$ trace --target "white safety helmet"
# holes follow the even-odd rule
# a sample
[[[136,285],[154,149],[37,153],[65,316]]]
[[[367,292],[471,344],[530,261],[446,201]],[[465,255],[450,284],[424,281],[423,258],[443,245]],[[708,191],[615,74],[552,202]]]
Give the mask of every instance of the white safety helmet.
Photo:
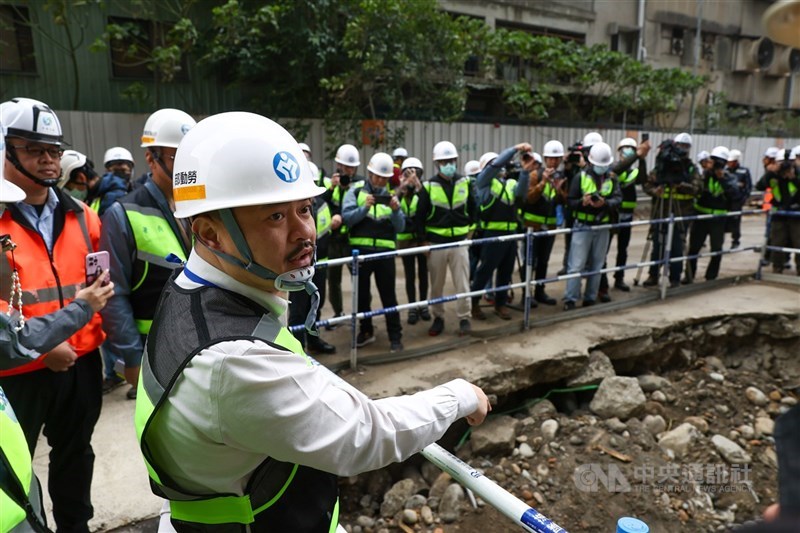
[[[487,152],[482,155],[479,160],[479,170],[483,170],[487,164],[488,164],[493,160],[498,157],[498,154],[494,152]]]
[[[315,183],[319,181],[321,177],[320,174],[319,169],[316,164],[311,161],[307,161],[308,164],[311,169],[312,174],[314,178]],[[302,143],[300,143],[301,149],[302,147]]]
[[[58,117],[47,104],[37,100],[18,97],[0,104],[0,121],[5,125],[6,131],[5,136],[20,138],[36,142],[59,145],[63,142],[63,132]]]
[[[690,134],[685,132],[683,132],[676,135],[673,142],[680,144],[686,144],[691,146],[694,143]]]
[[[733,149],[729,151],[729,156],[728,160],[729,162],[733,161],[740,162],[743,154],[740,150],[736,149]]]
[[[206,118],[188,133],[177,151],[174,164],[173,193],[176,208],[174,216],[179,219],[227,208],[288,202],[314,197],[326,190],[315,185],[311,168],[295,139],[282,126],[263,116],[244,112],[227,112]]]
[[[613,162],[613,153],[611,148],[606,142],[599,142],[593,145],[589,153],[588,159],[591,164],[594,165],[606,167],[610,166]]]
[[[452,142],[446,141],[440,141],[434,146],[433,151],[433,160],[435,161],[457,159],[458,157],[458,153],[455,146]]]
[[[787,158],[787,150],[785,149],[781,149],[779,148],[777,153],[775,157],[775,161],[778,162],[782,162],[786,160]]]
[[[351,167],[358,167],[360,164],[360,157],[358,149],[354,145],[348,144],[342,144],[337,150],[335,157],[335,162]]]
[[[154,147],[169,147],[176,148],[189,130],[196,125],[196,121],[189,115],[183,111],[177,109],[165,108],[157,111],[150,115],[147,120],[144,127],[141,139],[141,148]]]
[[[617,150],[619,150],[624,147],[630,147],[636,149],[638,145],[636,140],[632,138],[628,137],[624,138],[618,143]]]
[[[366,169],[375,175],[388,178],[393,176],[394,166],[392,157],[388,153],[378,152],[371,157]]]
[[[0,118],[0,212],[2,212],[2,205],[6,203],[12,203],[24,200],[27,194],[21,188],[5,179],[4,175],[5,147],[5,128],[2,122],[2,118]]]
[[[307,152],[307,153],[311,154],[311,150],[308,144],[304,143],[299,143],[299,146],[303,152]]]
[[[780,149],[776,147],[770,147],[765,150],[763,157],[769,158],[771,159],[775,159]]]
[[[701,162],[709,159],[710,155],[708,151],[703,150],[697,154],[697,158],[699,162]]]
[[[473,176],[479,173],[481,169],[480,161],[475,160],[471,160],[464,164],[463,171],[465,176]]]
[[[65,150],[60,161],[61,172],[61,176],[58,183],[58,188],[63,188],[68,183],[71,178],[71,172],[84,166],[87,161],[87,157],[83,154],[74,150]]]
[[[728,148],[724,146],[718,146],[713,148],[710,154],[711,158],[720,160],[726,162],[728,161],[730,156],[730,152]]]
[[[543,157],[564,157],[564,146],[560,141],[556,140],[551,140],[544,144],[543,153]]]
[[[129,162],[131,166],[135,166],[132,154],[126,149],[122,147],[113,147],[105,151],[104,157],[104,166],[108,166],[110,162],[121,161]]]
[[[540,164],[543,164],[543,160],[541,155],[539,153],[535,152],[533,152],[532,155],[533,159]]]
[[[597,132],[588,132],[584,137],[581,145],[585,148],[589,148],[599,143],[603,142],[603,138],[601,134]]]
[[[403,162],[401,166],[401,170],[405,170],[408,168],[417,168],[423,171],[423,166],[421,161],[417,158],[413,157],[407,157]]]
[[[408,152],[405,148],[401,147],[399,147],[394,150],[391,157],[393,158],[404,157],[402,158],[408,157]]]
[[[800,145],[793,147],[791,154],[792,154],[792,158],[800,158]]]

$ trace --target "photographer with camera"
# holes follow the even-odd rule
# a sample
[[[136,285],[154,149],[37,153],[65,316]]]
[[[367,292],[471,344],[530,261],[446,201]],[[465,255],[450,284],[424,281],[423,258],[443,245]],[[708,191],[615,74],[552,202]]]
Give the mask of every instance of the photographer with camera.
[[[573,235],[569,252],[568,274],[577,274],[585,271],[593,272],[601,269],[607,253],[610,234],[610,229],[590,231],[589,226],[608,224],[610,220],[610,213],[620,205],[622,196],[616,177],[610,172],[613,156],[612,148],[603,141],[593,145],[588,157],[590,167],[583,171],[580,176],[572,181],[567,200],[575,219]],[[567,280],[564,309],[566,311],[574,309],[581,294],[581,277],[575,277]],[[596,303],[600,280],[600,274],[593,274],[587,277],[586,288],[583,297],[583,306],[588,307]]]
[[[680,133],[673,139],[667,139],[660,144],[655,169],[650,172],[647,180],[643,185],[643,190],[652,197],[651,219],[664,219],[672,214],[677,217],[694,215],[694,198],[701,188],[700,175],[689,154],[692,144],[692,137],[687,133]],[[661,261],[664,256],[668,231],[668,223],[650,225],[648,239],[652,241],[651,261],[656,262]],[[670,257],[679,257],[683,255],[685,238],[691,223],[679,222],[674,225],[672,240],[670,245]],[[672,287],[679,286],[683,266],[680,260],[669,264],[669,282]],[[648,278],[644,281],[643,286],[649,287],[658,285],[661,265],[657,263],[650,266]]]
[[[791,158],[792,152],[780,149],[776,154],[774,162],[769,163],[766,167],[767,172],[762,176],[756,185],[757,190],[764,191],[771,187],[773,197],[771,210],[776,211],[785,211],[800,212],[800,177],[798,173],[800,166]],[[800,217],[784,216],[775,214],[771,219],[769,241],[771,245],[783,247],[800,248]],[[770,257],[773,262],[773,272],[782,274],[790,257],[784,252],[771,251]],[[800,276],[800,257],[795,253],[796,267]],[[800,156],[800,151],[796,147],[797,156]]]
[[[332,215],[341,215],[343,199],[348,191],[363,186],[364,178],[356,173],[360,164],[360,156],[357,148],[350,144],[343,144],[337,150],[335,157],[335,171],[330,179],[330,187],[324,195],[326,200],[330,203]],[[330,301],[334,312],[334,317],[339,317],[343,315],[342,282],[342,265],[328,267],[328,284]],[[346,225],[339,223],[333,223],[329,247],[329,258],[333,259],[350,256],[351,252],[347,236],[348,229]],[[327,331],[335,329],[336,325],[326,326]]]
[[[520,196],[526,185],[508,175],[508,167],[515,155],[519,152],[523,170],[532,173],[536,164],[530,143],[520,143],[515,146],[508,148],[495,157],[482,158],[484,165],[476,180],[476,195],[479,208],[478,225],[484,237],[496,237],[516,233],[519,227],[516,198]],[[491,282],[493,273],[497,272],[495,281],[497,288],[511,283],[515,262],[517,258],[517,240],[486,244],[482,246],[479,260],[471,287],[471,291],[482,290]],[[512,318],[506,305],[508,301],[508,291],[504,290],[494,293],[494,313],[504,321]],[[486,316],[480,308],[480,296],[472,298],[472,318],[479,320],[486,320]]]
[[[360,187],[350,189],[345,196],[342,209],[342,216],[344,223],[349,229],[349,243],[351,247],[359,250],[361,255],[383,252],[396,249],[397,233],[404,231],[405,221],[398,197],[389,194],[387,187],[389,179],[393,176],[393,161],[389,154],[378,152],[372,156],[368,164],[368,181]],[[369,311],[371,298],[370,279],[374,273],[376,284],[383,308],[397,307],[397,301],[395,288],[396,268],[395,257],[389,257],[384,259],[362,262],[359,267],[358,288],[358,312]],[[402,330],[399,314],[397,311],[385,314],[388,335],[392,352],[402,351],[403,347],[401,342]],[[357,337],[357,346],[362,347],[375,341],[374,329],[370,316],[360,320],[360,331]]]
[[[401,209],[405,217],[405,229],[397,234],[398,249],[422,246],[423,242],[422,233],[416,224],[415,219],[419,202],[419,193],[422,188],[422,180],[424,172],[421,161],[413,156],[404,160],[401,167],[402,177],[397,193]],[[408,302],[428,300],[428,271],[426,253],[400,256],[403,262],[405,277],[405,285]],[[425,321],[431,321],[431,316],[427,306],[424,305],[408,311],[408,325],[414,325],[421,319]],[[416,290],[417,278],[419,283],[419,299],[416,298]]]
[[[523,194],[520,200],[523,223],[525,227],[531,227],[535,231],[546,231],[557,227],[556,207],[565,204],[567,193],[566,189],[567,179],[559,168],[564,160],[564,146],[559,140],[551,140],[544,144],[543,152],[545,168],[537,170],[521,177],[520,181]],[[556,236],[546,236],[533,239],[532,262],[531,266],[534,271],[534,279],[546,279],[549,259]],[[536,285],[532,304],[536,306],[536,302],[554,306],[557,302],[545,292],[545,285],[540,283]],[[524,279],[524,271],[520,277]]]
[[[566,190],[569,191],[572,181],[587,165],[586,160],[590,150],[593,145],[599,142],[603,142],[602,136],[597,132],[589,132],[584,137],[582,141],[578,141],[569,147],[567,156],[564,165],[564,175],[567,179],[565,186]],[[567,232],[565,235],[565,249],[562,262],[563,266],[557,275],[562,275],[567,272],[568,260],[572,234]],[[563,212],[564,226],[568,228],[572,228],[574,224],[574,220],[570,206],[566,203],[563,207]]]
[[[740,191],[739,199],[730,205],[730,209],[734,211],[741,211],[749,198],[752,191],[753,185],[751,174],[749,169],[741,165],[742,152],[736,149],[730,150],[729,159],[727,163],[727,171],[734,176]],[[728,217],[726,225],[726,232],[731,232],[732,242],[731,249],[739,248],[741,235],[741,216],[735,217]]]
[[[713,162],[713,169],[704,171],[701,190],[694,203],[694,209],[699,214],[708,214],[719,215],[727,213],[730,205],[740,200],[742,194],[737,184],[735,176],[727,172],[726,167],[729,157],[729,150],[723,146],[717,146],[711,152],[710,156]],[[712,252],[719,252],[722,248],[727,219],[722,217],[716,217],[709,219],[695,220],[691,228],[689,249],[688,256],[699,254],[707,236],[710,240],[710,247]],[[705,276],[705,280],[714,280],[718,275],[722,256],[718,255],[710,258]],[[683,284],[692,283],[697,271],[697,258],[687,259],[687,267]]]

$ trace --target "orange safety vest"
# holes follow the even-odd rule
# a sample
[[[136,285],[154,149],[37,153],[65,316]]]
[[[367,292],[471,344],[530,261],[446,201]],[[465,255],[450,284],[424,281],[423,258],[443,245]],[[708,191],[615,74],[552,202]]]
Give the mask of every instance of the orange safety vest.
[[[762,206],[762,210],[767,211],[771,210],[773,197],[772,189],[768,186],[764,195]]]
[[[85,286],[85,256],[98,249],[101,223],[98,215],[87,206],[60,194],[60,209],[64,211],[65,220],[63,228],[53,244],[52,259],[41,236],[35,231],[13,219],[11,210],[7,209],[0,218],[0,234],[9,234],[18,247],[14,251],[14,260],[19,273],[22,290],[22,313],[27,318],[50,314],[69,304],[75,297],[76,292]],[[101,328],[101,316],[96,312],[88,323],[67,340],[79,357],[98,348],[106,337]],[[0,371],[0,377],[32,372],[46,367],[41,358],[10,370]],[[5,282],[9,280],[11,269],[11,252],[6,252],[0,262],[0,274],[4,279],[3,286],[7,286]],[[7,312],[9,294],[0,294],[0,312]]]

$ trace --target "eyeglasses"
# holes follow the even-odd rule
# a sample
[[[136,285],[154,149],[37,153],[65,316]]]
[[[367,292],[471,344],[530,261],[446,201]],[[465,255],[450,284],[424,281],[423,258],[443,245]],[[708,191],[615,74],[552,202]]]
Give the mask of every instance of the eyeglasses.
[[[56,147],[48,148],[44,148],[40,146],[30,145],[21,146],[9,145],[16,150],[24,150],[31,156],[35,158],[41,158],[46,152],[52,159],[60,159],[64,151],[65,150]]]

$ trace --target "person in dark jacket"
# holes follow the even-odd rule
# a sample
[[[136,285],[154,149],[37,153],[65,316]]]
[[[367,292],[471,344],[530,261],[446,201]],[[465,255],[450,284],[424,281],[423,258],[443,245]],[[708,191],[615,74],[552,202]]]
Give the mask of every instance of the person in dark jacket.
[[[741,165],[742,153],[741,151],[734,149],[729,152],[729,160],[727,163],[727,170],[736,180],[739,191],[739,196],[738,200],[731,204],[730,209],[734,211],[738,211],[742,210],[750,196],[753,186],[751,174],[749,169]],[[738,248],[740,244],[741,232],[741,216],[728,217],[726,224],[726,233],[731,232],[732,241],[731,248]]]
[[[763,191],[771,189],[773,195],[772,206],[773,212],[800,212],[800,178],[787,150],[780,150],[777,155],[774,162],[767,165],[767,171],[760,179],[756,185],[756,189]],[[769,243],[774,246],[794,248],[800,248],[800,216],[789,216],[778,214],[773,214],[770,225]],[[790,257],[785,252],[772,251],[770,255],[775,273],[782,273],[785,269]],[[800,260],[795,253],[795,262],[800,276]]]

